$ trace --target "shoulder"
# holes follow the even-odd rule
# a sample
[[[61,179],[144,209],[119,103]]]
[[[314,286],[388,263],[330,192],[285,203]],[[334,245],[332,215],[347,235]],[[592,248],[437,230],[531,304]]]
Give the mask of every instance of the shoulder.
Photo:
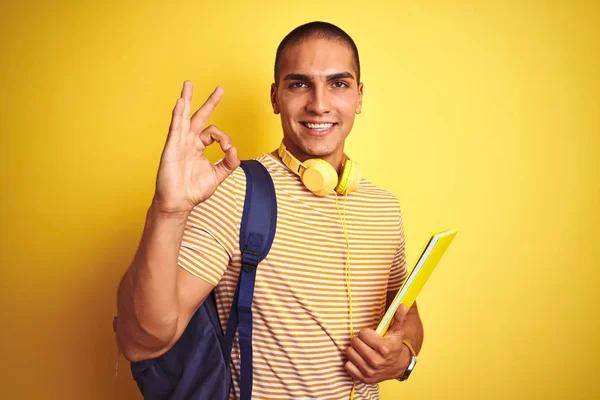
[[[387,221],[395,226],[400,237],[400,241],[402,241],[403,233],[403,222],[401,204],[398,198],[391,192],[376,185],[367,179],[363,178],[355,196],[362,209],[367,210],[371,215],[375,217],[378,222]]]
[[[270,153],[265,153],[260,156],[255,158],[254,160],[259,161],[267,170],[273,177],[280,176],[287,171],[287,169],[282,162],[274,157]]]
[[[245,171],[240,165],[219,185],[217,192],[222,193],[226,193],[231,196],[244,197],[246,190],[246,182],[247,180]],[[267,153],[257,157],[252,159],[252,160],[260,162],[267,170],[273,178],[281,176],[284,169],[284,166],[277,160]]]
[[[230,188],[230,190],[235,189],[240,189],[245,191],[246,174],[240,163],[240,165],[223,181],[222,185],[226,187]],[[280,166],[278,162],[274,158],[268,154],[264,154],[255,158],[242,160],[242,162],[247,161],[258,161],[272,174],[276,172]]]
[[[366,212],[375,217],[379,220],[383,219],[387,221],[397,223],[400,230],[402,225],[402,219],[401,204],[399,200],[393,193],[378,186],[364,177],[356,192],[349,196],[349,201],[352,197],[352,202]]]
[[[241,220],[246,194],[246,175],[241,166],[233,171],[217,188],[215,191],[207,200],[196,205],[192,211],[190,218],[200,221],[212,222],[215,227],[222,226],[226,221],[230,221],[232,230]],[[254,159],[262,163],[272,175],[277,172],[277,163],[275,159],[269,155],[265,154]]]
[[[400,207],[400,203],[398,198],[394,194],[389,191],[382,188],[376,185],[367,179],[363,178],[356,193],[357,200],[361,200],[366,203],[373,202],[389,204],[398,208]]]

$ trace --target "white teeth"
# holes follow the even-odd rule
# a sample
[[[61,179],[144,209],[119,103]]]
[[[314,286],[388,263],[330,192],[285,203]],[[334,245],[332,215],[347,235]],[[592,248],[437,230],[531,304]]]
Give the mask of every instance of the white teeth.
[[[305,123],[306,126],[310,129],[316,129],[323,130],[331,128],[333,125],[333,123],[314,124],[315,123]]]

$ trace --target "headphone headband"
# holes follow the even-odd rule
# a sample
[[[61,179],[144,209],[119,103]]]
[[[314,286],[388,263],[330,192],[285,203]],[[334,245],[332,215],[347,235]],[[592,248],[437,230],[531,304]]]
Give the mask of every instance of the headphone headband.
[[[278,153],[283,163],[293,172],[301,178],[306,168],[301,162],[288,151],[285,145],[282,141],[278,150]]]

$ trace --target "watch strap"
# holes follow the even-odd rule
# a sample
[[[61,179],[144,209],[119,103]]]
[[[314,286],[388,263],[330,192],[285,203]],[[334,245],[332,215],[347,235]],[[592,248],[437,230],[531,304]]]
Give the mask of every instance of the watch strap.
[[[401,377],[397,378],[397,380],[401,381],[405,381],[409,377],[413,370],[416,364],[417,360],[416,353],[414,349],[411,344],[407,340],[403,340],[402,344],[405,344],[408,348],[411,354],[411,358],[409,364],[407,368]]]

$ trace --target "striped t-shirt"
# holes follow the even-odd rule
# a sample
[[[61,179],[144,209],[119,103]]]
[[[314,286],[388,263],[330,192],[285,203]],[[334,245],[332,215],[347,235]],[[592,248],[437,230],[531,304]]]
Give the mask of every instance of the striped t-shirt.
[[[364,327],[375,329],[385,310],[387,290],[398,290],[406,275],[404,249],[404,235],[398,199],[364,179],[357,190],[344,197],[331,194],[326,197],[318,197],[305,188],[298,177],[272,155],[266,154],[257,158],[271,174],[276,192],[278,213],[276,234],[270,252],[257,269],[252,309],[253,321],[253,399],[349,399],[354,379],[343,369],[346,361],[345,351],[350,343],[349,299],[346,284],[346,244],[340,216],[345,202],[346,228],[350,246],[350,280],[353,310],[353,325],[355,334]],[[223,182],[208,200],[195,207],[188,220],[179,257],[180,266],[215,286],[218,311],[222,325],[225,329],[241,265],[239,246],[239,230],[245,195],[245,174],[239,167]],[[233,389],[229,399],[239,399],[239,347],[236,339],[232,353]],[[379,399],[378,385],[356,383],[355,399]]]

